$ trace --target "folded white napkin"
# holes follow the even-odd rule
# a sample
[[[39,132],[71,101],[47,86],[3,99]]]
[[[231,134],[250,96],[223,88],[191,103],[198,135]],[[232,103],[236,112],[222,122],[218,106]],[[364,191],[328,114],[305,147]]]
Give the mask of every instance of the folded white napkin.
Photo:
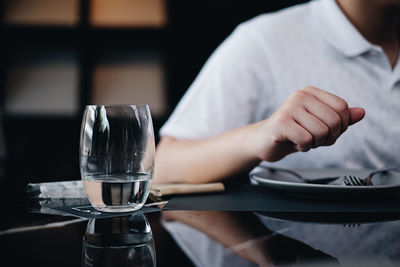
[[[77,180],[75,181],[52,182],[42,183],[31,183],[27,185],[27,191],[32,197],[37,198],[85,198],[87,197],[81,180]]]

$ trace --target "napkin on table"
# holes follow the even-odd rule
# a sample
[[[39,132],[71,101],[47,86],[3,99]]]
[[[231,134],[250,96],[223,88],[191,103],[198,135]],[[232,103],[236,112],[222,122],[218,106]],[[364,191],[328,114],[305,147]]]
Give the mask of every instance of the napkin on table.
[[[44,183],[28,184],[27,189],[27,193],[33,198],[60,198],[64,199],[69,198],[87,198],[82,182],[78,180],[76,181],[50,182]],[[223,183],[194,184],[180,184],[154,184],[151,189],[150,194],[154,196],[159,197],[170,195],[181,194],[210,193],[213,192],[221,192],[225,190]]]

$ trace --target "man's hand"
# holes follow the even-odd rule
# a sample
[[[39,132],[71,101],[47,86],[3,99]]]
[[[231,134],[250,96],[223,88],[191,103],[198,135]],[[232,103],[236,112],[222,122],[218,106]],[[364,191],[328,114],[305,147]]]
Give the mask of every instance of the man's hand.
[[[249,136],[248,142],[253,150],[260,160],[273,161],[280,160],[288,154],[298,151],[304,152],[320,146],[326,146],[334,144],[338,137],[351,125],[361,120],[365,115],[364,109],[360,108],[349,108],[347,102],[339,97],[322,90],[312,87],[307,87],[291,94],[287,100],[272,116],[258,124],[258,128],[253,135]]]

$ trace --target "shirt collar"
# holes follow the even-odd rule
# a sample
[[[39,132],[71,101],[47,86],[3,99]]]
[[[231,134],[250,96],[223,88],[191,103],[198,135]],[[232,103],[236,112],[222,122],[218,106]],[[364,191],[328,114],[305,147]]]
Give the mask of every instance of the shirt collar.
[[[337,4],[335,0],[317,0],[312,7],[312,15],[316,21],[315,22],[319,29],[323,37],[329,44],[348,57],[353,57],[358,56],[376,47],[376,46],[367,41],[349,20]]]

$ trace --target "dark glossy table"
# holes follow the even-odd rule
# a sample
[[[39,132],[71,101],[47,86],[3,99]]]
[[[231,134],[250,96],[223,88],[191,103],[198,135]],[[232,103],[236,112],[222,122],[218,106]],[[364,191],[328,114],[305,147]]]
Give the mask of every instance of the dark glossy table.
[[[203,201],[208,199],[215,203],[217,210],[174,210],[165,205],[164,210],[143,213],[135,213],[117,217],[90,220],[76,217],[44,214],[30,212],[31,204],[29,200],[23,193],[23,187],[18,190],[7,190],[2,186],[2,211],[0,227],[0,241],[1,251],[0,266],[258,266],[400,266],[400,213],[390,212],[346,211],[342,212],[306,211],[253,210],[245,204],[223,208],[216,202],[225,195],[203,195],[199,200]],[[195,198],[182,196],[180,201],[189,205]],[[297,202],[311,203],[314,201],[291,198],[291,205]],[[278,194],[270,191],[256,191],[262,194]],[[290,196],[277,196],[286,199]]]

